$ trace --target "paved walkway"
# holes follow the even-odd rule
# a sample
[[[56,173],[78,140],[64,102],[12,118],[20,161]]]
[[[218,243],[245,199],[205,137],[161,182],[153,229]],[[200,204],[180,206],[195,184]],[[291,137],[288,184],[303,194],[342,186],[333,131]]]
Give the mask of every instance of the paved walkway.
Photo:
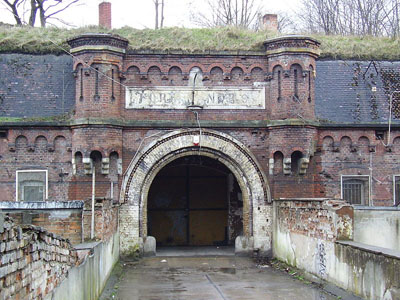
[[[254,299],[261,300],[277,300],[282,299],[299,300],[303,299],[312,300],[333,300],[338,298],[329,295],[321,290],[297,280],[284,273],[266,266],[258,267],[251,259],[232,256],[204,257],[157,257],[143,259],[137,263],[125,263],[119,281],[115,283],[114,290],[108,289],[108,296],[100,299],[139,300],[161,300],[165,299],[178,300],[182,299],[197,300],[250,300]]]

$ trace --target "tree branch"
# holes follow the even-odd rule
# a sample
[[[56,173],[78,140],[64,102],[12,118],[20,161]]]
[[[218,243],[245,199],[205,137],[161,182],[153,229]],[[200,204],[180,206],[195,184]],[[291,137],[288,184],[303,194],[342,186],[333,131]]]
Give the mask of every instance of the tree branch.
[[[71,1],[68,5],[67,4],[64,8],[60,9],[59,10],[52,13],[46,16],[45,15],[45,19],[46,19],[50,18],[56,14],[57,14],[65,10],[74,4],[80,1],[81,0],[75,0]]]

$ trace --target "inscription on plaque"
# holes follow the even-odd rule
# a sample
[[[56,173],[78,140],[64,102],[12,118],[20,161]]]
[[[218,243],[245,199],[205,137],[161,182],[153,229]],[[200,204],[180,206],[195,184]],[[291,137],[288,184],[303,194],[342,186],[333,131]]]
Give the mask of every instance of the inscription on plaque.
[[[205,87],[197,88],[193,91],[190,87],[154,87],[150,88],[136,87],[126,87],[126,109],[185,109],[192,105],[202,106],[205,109],[265,109],[265,87],[245,88],[221,88],[217,87],[207,88]]]

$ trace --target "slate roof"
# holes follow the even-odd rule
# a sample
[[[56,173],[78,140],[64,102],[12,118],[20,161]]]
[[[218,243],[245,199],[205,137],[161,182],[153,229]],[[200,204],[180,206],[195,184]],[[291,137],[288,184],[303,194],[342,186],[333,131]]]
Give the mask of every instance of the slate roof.
[[[75,84],[72,69],[72,58],[66,55],[61,56],[45,55],[1,54],[0,57],[0,117],[24,117],[28,118],[35,117],[45,117],[62,115],[72,110],[75,102]]]
[[[400,62],[348,61],[334,60],[336,61],[317,61],[317,67],[315,108],[317,117],[323,121],[330,123],[337,123],[342,124],[346,123],[355,124],[380,123],[387,123],[389,116],[389,96],[392,91],[396,90],[400,90]],[[397,110],[397,102],[400,102],[400,93],[395,93],[393,99],[393,112]],[[398,117],[395,113],[393,119],[396,124],[400,115],[400,110]],[[373,90],[375,86],[376,91]]]

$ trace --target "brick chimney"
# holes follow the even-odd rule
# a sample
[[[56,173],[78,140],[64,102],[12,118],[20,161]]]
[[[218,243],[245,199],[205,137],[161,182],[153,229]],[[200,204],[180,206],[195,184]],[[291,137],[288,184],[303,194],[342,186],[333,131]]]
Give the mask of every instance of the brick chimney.
[[[261,24],[263,30],[265,30],[273,32],[277,32],[278,30],[278,18],[277,14],[266,14],[262,17],[262,21]]]
[[[99,25],[100,27],[104,27],[110,29],[111,29],[112,25],[111,24],[111,3],[109,2],[103,1],[103,2],[99,4]]]

